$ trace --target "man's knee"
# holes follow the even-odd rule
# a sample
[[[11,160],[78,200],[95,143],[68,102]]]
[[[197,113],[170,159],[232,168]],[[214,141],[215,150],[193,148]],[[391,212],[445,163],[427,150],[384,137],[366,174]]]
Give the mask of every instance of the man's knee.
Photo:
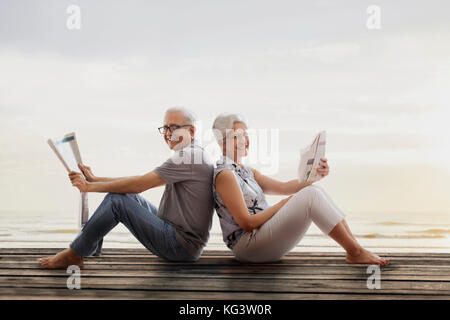
[[[109,192],[109,193],[106,194],[105,199],[107,198],[111,198],[116,196],[117,195],[121,195],[121,194]]]
[[[105,198],[108,197],[115,199],[122,199],[128,195],[129,194],[117,193],[110,193],[112,192],[108,193],[105,197]]]
[[[128,199],[126,194],[116,193],[108,193],[107,197],[109,197],[113,208],[117,209],[112,211],[115,215],[118,213],[123,213],[121,212],[125,210],[121,210],[123,207],[124,200]]]
[[[126,193],[128,194],[123,194],[126,196],[130,198],[131,199],[135,200],[139,202],[140,198],[140,195],[136,193]]]

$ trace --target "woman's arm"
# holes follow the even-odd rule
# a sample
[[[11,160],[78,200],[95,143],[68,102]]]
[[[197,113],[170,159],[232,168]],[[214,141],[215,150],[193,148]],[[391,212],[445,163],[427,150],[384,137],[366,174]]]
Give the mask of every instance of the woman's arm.
[[[262,174],[256,169],[250,168],[254,175],[255,179],[262,189],[266,194],[281,195],[286,195],[293,194],[305,187],[312,184],[312,182],[299,183],[297,179],[292,180],[285,182],[280,181],[266,176]]]
[[[144,175],[120,178],[115,180],[110,181],[88,182],[81,173],[72,171],[68,174],[73,186],[77,187],[82,192],[100,192],[123,193],[140,193],[148,189],[163,185],[166,183],[156,172],[152,171]]]
[[[222,170],[216,177],[216,189],[222,200],[230,213],[242,229],[248,232],[256,228],[258,228],[273,216],[291,197],[282,200],[273,206],[256,214],[252,215],[249,213],[243,197],[242,191],[238,183],[234,174],[231,170]]]
[[[297,179],[292,180],[285,182],[280,181],[266,176],[262,174],[256,169],[250,168],[254,175],[255,179],[266,194],[282,195],[286,195],[293,194],[297,192],[303,188],[314,183],[310,182],[299,183]],[[317,169],[318,173],[324,176],[328,175],[329,171],[329,167],[327,163],[327,159],[323,158],[320,162],[321,168]]]

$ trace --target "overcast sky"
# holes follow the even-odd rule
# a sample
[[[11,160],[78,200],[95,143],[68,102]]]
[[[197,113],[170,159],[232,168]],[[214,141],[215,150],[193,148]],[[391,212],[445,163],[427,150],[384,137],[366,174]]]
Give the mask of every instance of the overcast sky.
[[[295,179],[300,149],[310,143],[318,131],[326,130],[328,135],[327,155],[331,169],[330,175],[322,181],[341,207],[350,212],[382,212],[423,214],[431,212],[450,213],[450,169],[450,132],[448,124],[450,117],[450,3],[446,1],[210,1],[37,1],[1,0],[0,5],[0,191],[1,211],[20,211],[72,212],[78,210],[77,193],[71,185],[63,167],[46,143],[47,139],[76,131],[83,158],[99,176],[135,175],[150,171],[171,155],[156,129],[161,124],[165,108],[185,105],[200,118],[200,140],[214,153],[214,145],[208,134],[214,117],[223,111],[244,113],[252,129],[279,129],[278,151],[267,166],[259,162],[253,165],[281,179]],[[374,3],[381,9],[381,29],[369,30],[365,24],[370,15],[365,11]],[[68,30],[68,5],[78,5],[81,11],[81,30]],[[145,192],[144,196],[157,204],[162,188]],[[91,203],[94,208],[104,195],[94,194]]]

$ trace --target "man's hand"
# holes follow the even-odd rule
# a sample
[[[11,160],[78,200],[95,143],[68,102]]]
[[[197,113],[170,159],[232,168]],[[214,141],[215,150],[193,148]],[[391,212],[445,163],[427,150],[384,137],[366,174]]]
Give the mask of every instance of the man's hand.
[[[95,182],[97,178],[92,172],[90,167],[88,166],[86,166],[81,163],[79,163],[78,166],[83,173],[86,178],[87,181],[91,182]]]
[[[317,173],[322,175],[324,177],[328,175],[329,171],[329,167],[327,163],[327,159],[326,158],[322,158],[319,160],[321,160],[319,164],[320,168],[317,169]]]
[[[81,192],[88,192],[88,190],[89,182],[87,181],[86,180],[82,174],[74,171],[70,171],[69,173],[69,177],[73,186],[77,187],[80,191]]]

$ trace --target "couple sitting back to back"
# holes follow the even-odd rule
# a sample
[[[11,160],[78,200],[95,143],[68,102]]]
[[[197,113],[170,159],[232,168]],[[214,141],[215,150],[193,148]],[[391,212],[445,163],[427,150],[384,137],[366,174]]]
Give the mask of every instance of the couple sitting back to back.
[[[272,262],[279,260],[299,243],[312,222],[333,239],[346,251],[346,262],[354,263],[387,265],[389,261],[366,250],[357,242],[345,220],[345,215],[334,202],[326,190],[316,183],[299,183],[297,179],[282,182],[266,176],[254,169],[243,165],[242,160],[248,153],[250,143],[245,118],[236,114],[221,114],[214,121],[213,130],[223,156],[214,166],[208,154],[196,141],[195,117],[185,108],[172,108],[166,111],[163,126],[158,128],[169,148],[175,151],[174,155],[152,171],[142,175],[116,178],[96,177],[88,166],[78,164],[83,174],[72,171],[68,174],[72,184],[82,192],[103,192],[107,194],[99,206],[67,249],[49,257],[37,259],[44,268],[66,268],[71,265],[83,266],[83,256],[100,255],[104,236],[120,222],[152,253],[166,260],[193,262],[198,260],[208,240],[214,208],[218,215],[225,243],[239,261],[250,263]],[[165,189],[158,208],[138,194],[143,191],[164,185]],[[288,196],[272,206],[267,203],[265,193]],[[329,167],[326,159],[321,159],[319,174],[328,175]]]

